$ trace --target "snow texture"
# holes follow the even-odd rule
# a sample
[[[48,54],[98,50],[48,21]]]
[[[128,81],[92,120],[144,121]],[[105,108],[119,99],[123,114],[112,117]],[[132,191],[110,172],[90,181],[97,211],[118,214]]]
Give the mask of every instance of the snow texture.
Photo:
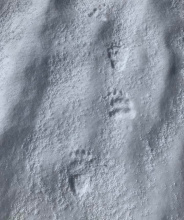
[[[184,220],[184,116],[184,1],[180,0],[19,0],[0,0],[0,165],[0,220]]]

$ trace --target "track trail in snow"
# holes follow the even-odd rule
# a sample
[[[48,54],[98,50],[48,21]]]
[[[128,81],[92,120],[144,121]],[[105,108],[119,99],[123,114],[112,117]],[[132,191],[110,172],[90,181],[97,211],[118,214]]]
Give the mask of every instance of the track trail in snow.
[[[182,207],[183,199],[183,176],[182,172],[183,138],[183,51],[184,47],[183,34],[182,2],[167,0],[154,1],[150,0],[108,1],[51,0],[17,1],[0,2],[0,19],[2,30],[0,34],[1,43],[0,48],[1,52],[0,63],[2,67],[0,96],[2,108],[0,118],[0,162],[2,178],[0,180],[1,189],[0,216],[4,219],[31,219],[76,220],[91,219],[164,220],[182,220],[184,216]]]

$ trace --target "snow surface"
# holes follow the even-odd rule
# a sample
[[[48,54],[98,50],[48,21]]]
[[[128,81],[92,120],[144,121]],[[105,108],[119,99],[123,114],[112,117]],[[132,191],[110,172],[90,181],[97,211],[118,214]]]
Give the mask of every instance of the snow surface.
[[[184,109],[184,0],[15,0],[0,0],[0,138],[0,220],[184,220],[184,139],[183,135]]]

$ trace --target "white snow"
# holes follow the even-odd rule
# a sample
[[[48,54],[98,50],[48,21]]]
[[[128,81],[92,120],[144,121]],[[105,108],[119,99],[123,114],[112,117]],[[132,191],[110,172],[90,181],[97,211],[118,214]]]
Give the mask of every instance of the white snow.
[[[183,167],[184,80],[183,60],[184,56],[184,2],[176,0],[33,0],[1,0],[0,5],[0,150],[0,220],[143,220],[184,220]]]

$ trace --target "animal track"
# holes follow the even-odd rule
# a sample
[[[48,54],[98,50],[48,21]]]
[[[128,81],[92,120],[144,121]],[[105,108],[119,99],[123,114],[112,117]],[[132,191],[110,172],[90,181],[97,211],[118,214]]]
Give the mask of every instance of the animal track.
[[[111,93],[109,93],[109,102],[110,106],[109,117],[123,118],[127,118],[131,119],[135,118],[136,114],[136,112],[134,108],[133,102],[131,101],[130,100],[126,94],[124,97],[122,91],[117,91],[115,88],[114,91]]]
[[[121,46],[115,45],[114,46],[113,42],[109,48],[107,48],[107,54],[109,59],[110,59],[111,66],[114,70],[115,67],[116,59],[116,57],[118,53],[119,49]]]
[[[69,187],[71,191],[74,195],[82,196],[85,192],[89,191],[89,188],[91,179],[90,175],[92,170],[94,166],[95,158],[90,151],[87,151],[83,149],[81,150],[78,149],[76,150],[70,154],[71,160],[70,164],[69,164],[67,169],[68,177],[68,181]]]
[[[98,8],[94,8],[92,12],[87,15],[90,17],[91,17],[96,13],[97,9]]]
[[[92,10],[94,11],[91,11],[88,15],[88,17],[93,17],[94,15],[97,19],[98,18],[103,21],[107,21],[110,16],[111,15],[112,15],[113,6],[109,6],[104,3],[105,4],[102,4],[97,7]]]
[[[121,45],[117,43],[112,43],[107,49],[107,55],[110,61],[112,69],[115,69],[119,71],[123,71],[125,69],[129,56],[129,50]]]

